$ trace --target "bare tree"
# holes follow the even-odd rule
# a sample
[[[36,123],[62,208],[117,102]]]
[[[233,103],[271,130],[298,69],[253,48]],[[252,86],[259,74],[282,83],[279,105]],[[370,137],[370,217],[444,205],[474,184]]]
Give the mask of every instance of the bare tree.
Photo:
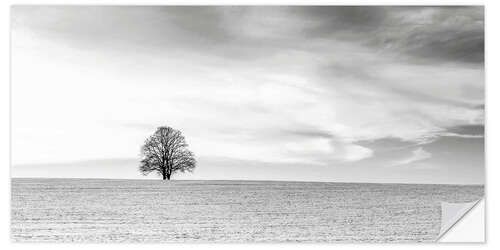
[[[154,134],[147,139],[141,149],[141,156],[140,171],[145,175],[154,172],[162,176],[163,180],[170,179],[171,175],[177,172],[193,171],[196,165],[196,161],[192,152],[187,149],[188,144],[186,142],[184,137],[181,132],[170,127],[159,127]]]

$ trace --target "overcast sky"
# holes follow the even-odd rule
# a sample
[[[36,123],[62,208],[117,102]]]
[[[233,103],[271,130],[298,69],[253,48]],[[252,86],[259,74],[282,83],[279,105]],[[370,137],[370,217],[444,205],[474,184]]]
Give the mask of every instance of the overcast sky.
[[[154,7],[14,6],[12,13],[12,177],[29,177],[158,178],[154,175],[142,177],[138,170],[139,151],[143,142],[158,126],[167,125],[182,131],[199,162],[194,174],[175,175],[173,179],[239,179],[364,182],[455,183],[484,183],[484,11],[482,7]]]

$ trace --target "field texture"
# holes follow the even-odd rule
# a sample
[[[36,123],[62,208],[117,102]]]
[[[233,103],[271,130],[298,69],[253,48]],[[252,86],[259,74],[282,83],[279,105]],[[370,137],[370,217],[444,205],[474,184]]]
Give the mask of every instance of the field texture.
[[[376,184],[243,181],[176,181],[73,179],[12,179],[11,228],[12,239],[16,242],[410,242],[435,241],[440,229],[440,202],[469,202],[483,197],[483,186]]]

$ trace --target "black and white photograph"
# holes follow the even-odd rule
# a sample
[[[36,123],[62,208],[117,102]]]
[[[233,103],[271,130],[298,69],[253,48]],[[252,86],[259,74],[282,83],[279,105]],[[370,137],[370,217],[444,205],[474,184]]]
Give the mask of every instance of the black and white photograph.
[[[17,243],[401,243],[437,242],[471,209],[485,197],[485,8],[480,6],[219,6],[15,5],[10,8],[11,118],[10,213],[10,239]]]

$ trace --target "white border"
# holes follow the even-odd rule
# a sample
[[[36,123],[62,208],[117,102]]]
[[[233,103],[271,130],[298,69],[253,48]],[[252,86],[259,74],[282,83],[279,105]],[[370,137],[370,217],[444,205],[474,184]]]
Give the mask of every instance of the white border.
[[[0,62],[2,71],[0,85],[0,173],[2,177],[0,200],[2,210],[0,214],[0,239],[1,249],[29,249],[33,248],[44,249],[84,249],[88,248],[107,249],[134,249],[138,247],[142,249],[157,249],[167,247],[171,249],[270,249],[274,248],[293,249],[299,247],[303,249],[329,249],[336,248],[357,250],[402,247],[407,248],[430,249],[453,246],[453,249],[469,249],[473,247],[500,249],[499,237],[495,237],[500,231],[498,227],[498,216],[500,209],[498,202],[500,180],[498,176],[500,165],[497,151],[500,147],[500,139],[499,135],[500,121],[498,117],[500,106],[500,79],[499,75],[500,69],[499,55],[500,47],[500,1],[496,0],[458,1],[443,0],[439,1],[371,1],[367,0],[347,1],[318,0],[300,1],[296,0],[288,1],[279,0],[267,1],[244,0],[240,1],[217,0],[207,1],[187,0],[163,1],[159,0],[137,1],[128,0],[116,1],[105,0],[99,1],[71,0],[61,1],[35,0],[3,0],[0,9],[1,45]],[[191,5],[195,4],[212,5],[291,5],[433,5],[486,5],[486,99],[487,122],[486,127],[486,150],[487,154],[486,161],[487,166],[486,171],[486,191],[487,195],[486,204],[486,236],[487,244],[397,244],[183,244],[143,244],[139,245],[129,244],[70,244],[15,244],[10,242],[10,188],[9,157],[10,153],[9,138],[10,112],[9,105],[10,101],[9,74],[9,44],[10,6],[14,4],[90,4],[123,5]]]

